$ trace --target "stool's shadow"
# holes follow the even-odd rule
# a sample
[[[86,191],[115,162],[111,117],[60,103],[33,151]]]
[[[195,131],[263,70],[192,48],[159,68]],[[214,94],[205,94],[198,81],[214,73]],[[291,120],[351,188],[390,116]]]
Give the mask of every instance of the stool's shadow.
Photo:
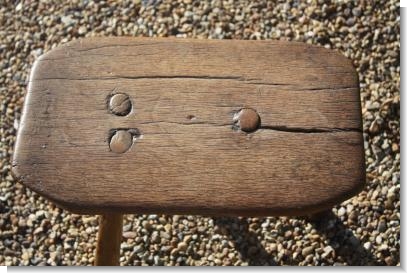
[[[219,217],[214,219],[215,223],[220,229],[224,229],[234,244],[236,249],[240,255],[241,260],[248,262],[249,265],[277,265],[277,264],[273,256],[269,253],[268,253],[259,240],[256,233],[249,230],[249,225],[246,218],[230,217]]]
[[[346,227],[336,215],[329,211],[312,218],[306,217],[301,217],[312,224],[318,232],[320,236],[326,238],[330,246],[335,250],[336,256],[341,256],[342,260],[340,263],[346,262],[347,265],[381,265],[369,250],[365,249],[359,239],[355,237],[352,231]],[[268,252],[261,243],[256,232],[249,230],[249,225],[246,218],[230,217],[219,217],[214,219],[215,223],[220,229],[224,229],[234,244],[236,249],[239,253],[241,259],[251,265],[278,265],[275,255]],[[300,257],[295,260],[292,259],[292,255],[288,256],[283,256],[284,264],[291,265],[296,265],[304,259]],[[284,227],[286,231],[294,227]],[[283,232],[278,236],[285,236]]]
[[[340,218],[335,215],[332,211],[326,211],[311,217],[304,217],[307,221],[311,222],[320,235],[325,237],[327,239],[328,243],[335,251],[337,256],[341,256],[343,261],[348,265],[357,266],[362,266],[385,265],[384,263],[378,261],[371,251],[364,248],[362,242],[354,235],[353,231],[347,228],[342,222]]]

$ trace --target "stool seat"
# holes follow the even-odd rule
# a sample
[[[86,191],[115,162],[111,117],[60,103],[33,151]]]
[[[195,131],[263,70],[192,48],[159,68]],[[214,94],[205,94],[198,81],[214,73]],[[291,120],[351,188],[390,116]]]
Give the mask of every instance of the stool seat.
[[[32,70],[17,139],[12,165],[14,175],[27,187],[70,211],[83,214],[102,213],[151,213],[252,216],[281,215],[303,215],[328,208],[357,194],[365,185],[365,166],[358,76],[350,61],[335,51],[302,43],[277,41],[196,40],[163,38],[89,38],[71,42],[48,52],[37,60]]]

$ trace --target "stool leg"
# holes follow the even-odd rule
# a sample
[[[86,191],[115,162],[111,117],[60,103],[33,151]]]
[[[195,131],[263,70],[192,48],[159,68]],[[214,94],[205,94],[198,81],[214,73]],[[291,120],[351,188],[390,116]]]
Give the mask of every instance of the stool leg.
[[[100,215],[99,222],[99,227],[95,264],[97,266],[118,266],[120,257],[120,246],[122,238],[123,216],[122,214],[106,214]]]

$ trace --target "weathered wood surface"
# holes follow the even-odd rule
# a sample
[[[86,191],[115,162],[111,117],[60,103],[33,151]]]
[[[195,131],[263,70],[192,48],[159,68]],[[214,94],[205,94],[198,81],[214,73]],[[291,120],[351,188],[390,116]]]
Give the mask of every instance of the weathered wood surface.
[[[13,172],[23,184],[67,209],[79,213],[163,213],[219,215],[299,215],[323,209],[348,198],[360,191],[365,182],[365,172],[360,101],[357,75],[349,60],[334,51],[306,44],[271,41],[225,41],[135,38],[94,38],[73,42],[53,50],[39,58],[33,66],[13,159]],[[250,134],[240,130],[234,122],[237,112],[244,107],[254,109],[261,118],[261,126]],[[122,103],[123,97],[110,101],[116,93],[128,94],[132,111],[123,117],[113,112],[124,107]],[[109,145],[111,139],[122,143]],[[114,136],[118,129],[125,130],[121,134]],[[127,148],[130,133],[131,144]]]

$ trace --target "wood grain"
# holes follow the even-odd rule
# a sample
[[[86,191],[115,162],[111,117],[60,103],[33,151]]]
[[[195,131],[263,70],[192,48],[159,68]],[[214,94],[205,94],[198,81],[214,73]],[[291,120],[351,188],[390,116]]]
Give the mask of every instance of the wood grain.
[[[226,41],[136,38],[92,38],[73,42],[55,49],[39,58],[33,67],[13,159],[13,171],[23,184],[67,209],[79,213],[164,213],[218,215],[296,215],[321,210],[347,199],[361,190],[365,182],[365,172],[360,101],[357,75],[349,60],[334,51],[301,43],[269,41]],[[261,118],[260,128],[251,134],[237,130],[233,120],[235,114],[242,108],[253,108]],[[116,131],[133,129],[134,143],[125,153],[113,153],[109,147],[109,140]],[[128,94],[133,108],[127,116],[114,115],[109,109],[109,98],[118,93]]]
[[[105,214],[99,216],[99,227],[97,245],[96,253],[95,258],[95,266],[120,266],[120,247],[122,238],[123,220],[123,214]]]

